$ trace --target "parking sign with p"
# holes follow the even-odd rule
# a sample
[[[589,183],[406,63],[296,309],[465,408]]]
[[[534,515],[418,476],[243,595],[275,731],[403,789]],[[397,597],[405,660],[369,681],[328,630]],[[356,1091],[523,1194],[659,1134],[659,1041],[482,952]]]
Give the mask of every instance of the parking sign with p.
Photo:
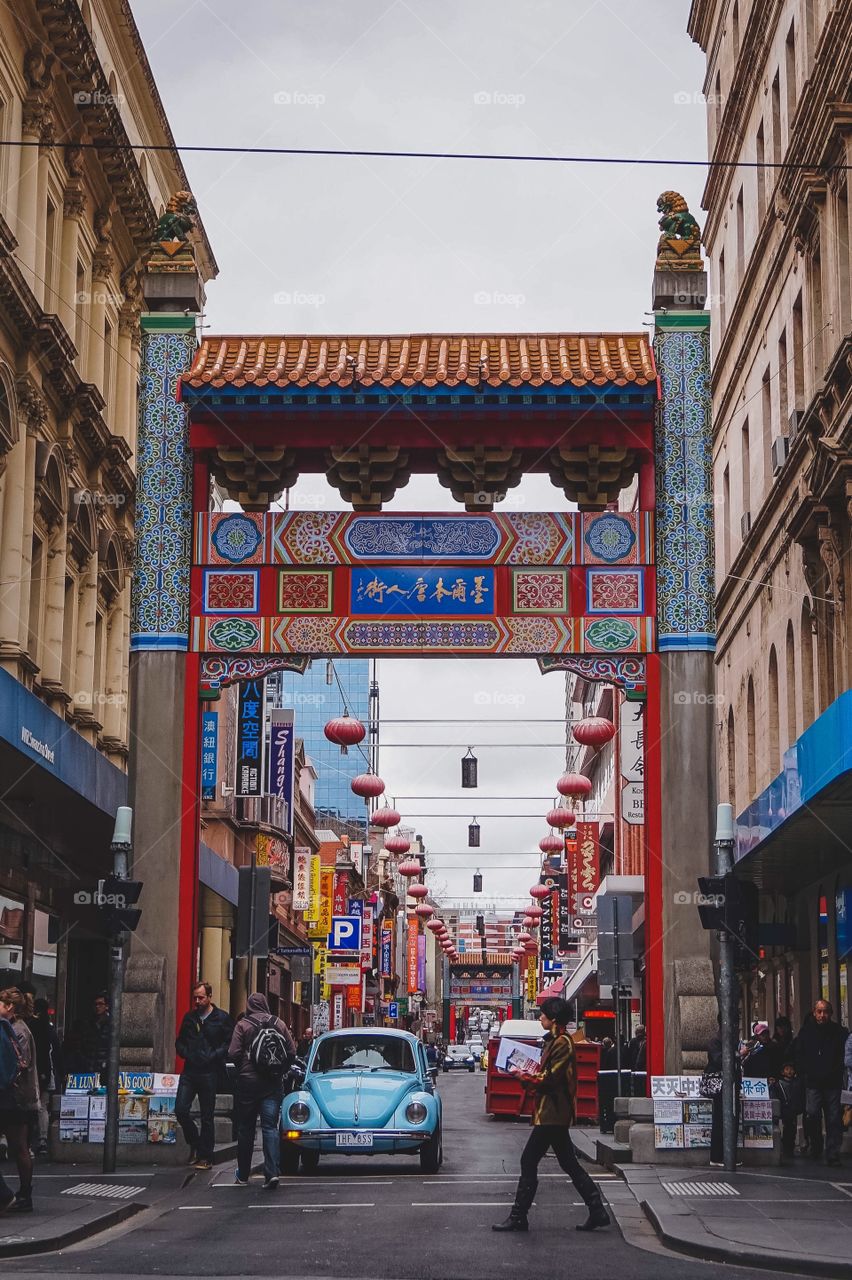
[[[347,915],[345,916],[333,916],[329,936],[329,949],[333,951],[346,951],[361,952],[361,933],[362,919],[356,915]]]

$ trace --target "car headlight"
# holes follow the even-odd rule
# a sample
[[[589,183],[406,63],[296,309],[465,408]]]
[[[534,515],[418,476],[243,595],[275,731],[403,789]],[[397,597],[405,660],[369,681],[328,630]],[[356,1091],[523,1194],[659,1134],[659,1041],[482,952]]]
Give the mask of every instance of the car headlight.
[[[298,1125],[306,1123],[310,1116],[310,1109],[306,1103],[298,1101],[291,1104],[288,1110],[288,1115],[291,1122]]]
[[[408,1120],[413,1124],[421,1124],[427,1118],[427,1108],[423,1103],[414,1101],[408,1104],[405,1114]]]

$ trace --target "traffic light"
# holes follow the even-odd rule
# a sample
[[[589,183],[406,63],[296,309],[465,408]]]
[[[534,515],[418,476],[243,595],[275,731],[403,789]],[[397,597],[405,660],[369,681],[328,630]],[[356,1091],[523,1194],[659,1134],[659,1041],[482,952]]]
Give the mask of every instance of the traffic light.
[[[123,879],[115,876],[111,876],[99,881],[96,904],[104,913],[104,918],[108,932],[115,935],[136,930],[141,916],[141,909],[133,906],[138,900],[143,887],[142,882]]]
[[[726,927],[725,914],[725,908],[727,888],[727,880],[734,877],[720,876],[698,877],[699,894],[698,909],[702,927],[707,930],[721,930]]]
[[[484,915],[481,914],[476,916],[476,932],[483,936],[485,932]]]
[[[702,925],[706,929],[724,930],[731,935],[737,949],[736,962],[739,967],[751,966],[757,956],[758,908],[758,888],[753,882],[741,880],[732,872],[723,876],[699,877],[698,882],[700,894],[698,909]]]

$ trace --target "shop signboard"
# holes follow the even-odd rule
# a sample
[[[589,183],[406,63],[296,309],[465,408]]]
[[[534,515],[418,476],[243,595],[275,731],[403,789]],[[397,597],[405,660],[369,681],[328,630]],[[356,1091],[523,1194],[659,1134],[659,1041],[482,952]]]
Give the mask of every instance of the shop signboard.
[[[381,935],[381,961],[380,976],[383,978],[389,978],[393,976],[392,958],[392,943],[393,931],[391,921],[384,921],[382,924]]]
[[[295,735],[294,713],[293,709],[273,709],[271,713],[269,745],[268,790],[270,795],[276,796],[283,800],[286,806],[287,833],[293,835],[294,795]]]
[[[294,855],[293,893],[293,910],[307,911],[310,905],[310,872],[311,858],[310,849],[306,847],[296,847]]]
[[[236,758],[235,796],[245,798],[262,796],[264,784],[264,744],[263,731],[265,682],[263,678],[242,682],[239,687]]]
[[[599,825],[597,821],[579,821],[577,825],[577,869],[578,875],[577,892],[582,895],[593,895],[598,887],[600,881],[599,862]]]
[[[204,710],[202,714],[201,731],[201,800],[214,800],[216,796],[217,764],[218,746],[218,711]]]
[[[409,915],[408,920],[407,958],[407,991],[411,993],[418,991],[418,917]]]

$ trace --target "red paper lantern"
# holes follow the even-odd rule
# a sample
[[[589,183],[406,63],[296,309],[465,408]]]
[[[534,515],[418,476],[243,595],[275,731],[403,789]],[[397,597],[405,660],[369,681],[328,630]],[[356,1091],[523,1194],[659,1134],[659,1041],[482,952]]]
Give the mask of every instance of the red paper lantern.
[[[402,875],[406,877],[418,876],[422,870],[419,860],[415,858],[407,858],[398,864],[397,870]]]
[[[527,932],[521,932],[518,936],[518,942],[525,945],[533,941],[532,935]]]
[[[522,922],[525,929],[528,930],[537,928],[539,923],[537,919],[530,915],[525,915]]]
[[[420,918],[428,921],[430,917],[434,914],[434,908],[425,903],[419,903],[415,909],[415,914]]]
[[[529,955],[536,955],[538,951],[538,945],[533,939],[531,941],[525,944],[524,947],[525,952]]]
[[[436,919],[434,920],[430,920],[427,927],[430,931],[437,935],[443,927],[443,924],[440,920]]]
[[[590,717],[580,721],[572,727],[572,734],[578,743],[598,749],[612,739],[616,732],[614,723],[602,717]]]
[[[559,807],[550,810],[547,815],[546,820],[550,826],[560,828],[570,827],[574,825],[576,818],[575,813],[570,809]]]
[[[398,811],[388,806],[384,806],[373,813],[370,817],[370,825],[387,828],[397,825],[400,821],[400,815]]]
[[[386,836],[384,844],[385,849],[392,854],[399,855],[409,852],[411,845],[409,840],[403,836],[398,834]]]
[[[531,887],[529,891],[532,898],[539,899],[544,899],[550,894],[551,888],[542,884],[536,884]],[[560,849],[562,846],[561,841],[560,843]]]
[[[328,722],[324,728],[324,733],[327,739],[341,748],[341,753],[346,754],[349,746],[353,746],[363,741],[366,735],[366,729],[362,722],[346,713],[344,716],[335,718]]]
[[[562,838],[552,833],[550,833],[542,838],[539,843],[539,847],[542,853],[546,854],[553,853],[561,853],[564,848],[564,842]]]
[[[540,920],[544,913],[542,908],[537,904],[533,904],[525,909],[525,918],[531,918],[537,921]]]
[[[583,774],[575,773],[564,773],[558,780],[556,784],[557,791],[564,796],[579,798],[586,798],[592,791],[592,781]]]
[[[419,883],[409,885],[408,892],[409,895],[415,898],[425,898],[428,894],[428,889],[426,885]]]
[[[377,797],[385,792],[385,785],[382,779],[372,773],[358,774],[350,783],[351,790],[357,795],[366,799]]]

